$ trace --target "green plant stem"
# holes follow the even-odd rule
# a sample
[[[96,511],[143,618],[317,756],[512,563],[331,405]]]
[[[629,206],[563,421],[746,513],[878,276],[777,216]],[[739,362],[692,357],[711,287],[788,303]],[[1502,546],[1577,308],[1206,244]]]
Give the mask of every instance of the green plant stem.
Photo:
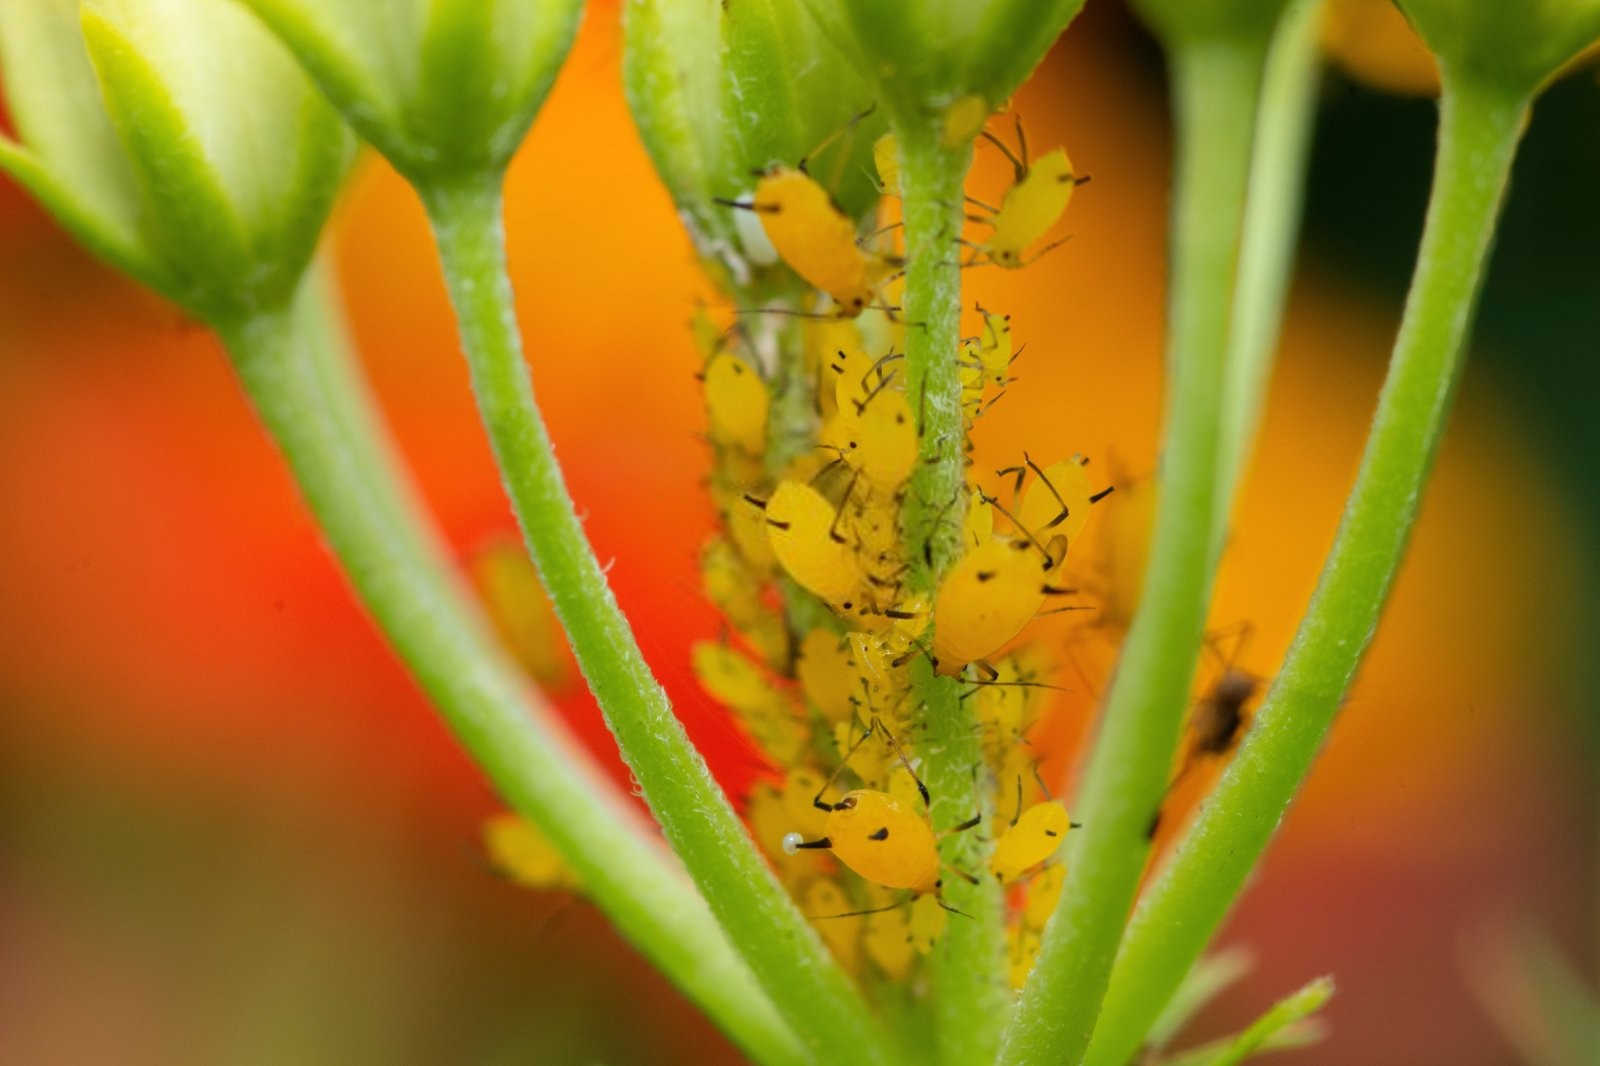
[[[301,491],[355,590],[464,746],[510,804],[544,830],[578,871],[588,893],[634,943],[757,1060],[798,1066],[810,1058],[767,1000],[752,986],[747,970],[696,893],[638,816],[539,703],[494,641],[453,574],[429,521],[418,509],[345,348],[332,298],[317,276],[304,283],[292,307],[266,310],[219,328],[246,391],[288,462]]]
[[[887,1060],[885,1039],[856,990],[775,879],[682,726],[645,661],[586,538],[568,494],[535,400],[522,351],[505,257],[499,180],[423,189],[481,415],[525,539],[581,668],[651,811],[723,927],[778,1010],[819,1061],[834,1063],[879,1063]]]
[[[1220,482],[1213,545],[1214,555],[1220,555],[1234,498],[1259,424],[1291,279],[1320,77],[1317,40],[1324,0],[1294,0],[1280,17],[1267,57],[1255,132],[1231,321],[1224,393],[1219,468]]]
[[[971,148],[945,149],[925,122],[896,129],[902,150],[903,217],[908,265],[904,300],[907,391],[920,420],[919,460],[902,510],[909,592],[932,594],[939,577],[960,552],[960,525],[965,512],[964,427],[957,362],[961,293],[958,264],[964,181],[971,159]],[[982,828],[947,837],[940,852],[951,869],[980,877],[976,886],[957,873],[945,874],[941,896],[963,914],[951,916],[933,957],[933,1000],[940,1061],[953,1065],[993,1061],[1008,1002],[1002,967],[1004,947],[1003,902],[998,884],[987,873],[989,842]],[[974,770],[984,764],[973,701],[963,701],[957,679],[937,676],[930,663],[920,657],[911,668],[914,693],[922,708],[923,730],[915,740],[923,777],[932,797],[931,818],[936,829],[949,828],[980,812],[989,820],[987,780]]]
[[[1171,58],[1178,152],[1173,236],[1166,414],[1156,521],[1141,605],[1126,640],[1075,814],[1085,828],[1069,837],[1067,863],[1070,874],[1006,1038],[1000,1061],[1014,1065],[1077,1062],[1090,1037],[1122,927],[1139,880],[1170,769],[1204,626],[1212,574],[1210,544],[1216,498],[1223,380],[1238,242],[1265,42],[1203,41],[1175,44]]]
[[[1473,305],[1529,100],[1452,78],[1446,70],[1434,183],[1426,226],[1399,335],[1356,482],[1318,585],[1286,660],[1253,726],[1215,790],[1137,910],[1121,949],[1089,1057],[1088,1066],[1121,1066],[1135,1053],[1146,1029],[1219,925],[1268,842],[1318,751],[1369,642],[1405,548],[1457,380]]]

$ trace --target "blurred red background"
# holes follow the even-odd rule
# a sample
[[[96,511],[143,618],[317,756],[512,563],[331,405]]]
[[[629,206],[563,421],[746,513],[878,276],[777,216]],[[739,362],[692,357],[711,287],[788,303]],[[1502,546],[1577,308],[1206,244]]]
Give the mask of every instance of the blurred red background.
[[[0,189],[0,892],[0,1059],[32,1063],[736,1062],[738,1056],[580,902],[521,892],[488,875],[473,846],[477,822],[495,803],[352,601],[208,333],[88,259],[9,183]],[[1380,638],[1311,781],[1222,941],[1252,946],[1259,966],[1198,1023],[1197,1038],[1243,1024],[1278,994],[1323,971],[1339,977],[1331,1042],[1282,1061],[1488,1064],[1516,1061],[1467,993],[1461,944],[1506,917],[1540,921],[1581,960],[1594,932],[1594,768],[1572,741],[1578,654],[1591,616],[1579,594],[1591,566],[1572,507],[1494,378],[1473,368]],[[718,630],[697,590],[696,551],[712,527],[688,317],[703,285],[672,208],[635,138],[618,89],[616,12],[598,6],[511,175],[507,218],[518,301],[540,399],[589,533],[649,657],[688,726],[732,788],[749,778],[755,760],[688,672],[688,642]],[[1063,142],[1096,179],[1073,204],[1070,244],[1023,273],[972,272],[969,294],[1010,313],[1028,349],[1021,384],[978,431],[982,457],[1081,452],[1149,471],[1157,432],[1168,165],[1164,100],[1148,47],[1114,10],[1085,16],[1017,101],[1035,145]],[[1396,297],[1308,258],[1302,262],[1266,424],[1223,572],[1215,621],[1256,624],[1245,665],[1269,674],[1309,594],[1359,452],[1397,314]],[[464,550],[511,524],[474,412],[429,237],[414,197],[380,161],[365,160],[336,222],[335,252],[362,354],[405,452],[452,542]],[[626,778],[592,704],[570,693],[562,705],[622,779]],[[975,185],[1002,186],[1004,160],[980,152]]]

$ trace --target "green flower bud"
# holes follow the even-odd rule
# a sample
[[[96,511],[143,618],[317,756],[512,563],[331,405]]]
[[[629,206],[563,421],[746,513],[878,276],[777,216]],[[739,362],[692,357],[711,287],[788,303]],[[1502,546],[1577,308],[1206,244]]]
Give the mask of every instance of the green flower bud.
[[[624,85],[634,122],[703,259],[723,286],[751,300],[793,289],[797,279],[777,262],[756,216],[718,202],[748,197],[758,174],[776,165],[794,166],[804,161],[845,213],[865,222],[879,196],[872,178],[871,145],[884,126],[870,86],[824,36],[798,0],[770,0],[725,4],[718,0],[629,0],[624,11]]]
[[[1221,39],[1266,40],[1289,0],[1134,0],[1134,5],[1143,19],[1170,45],[1178,42]]]
[[[582,0],[407,0],[242,0],[284,41],[350,124],[416,186],[429,187],[499,176],[524,138],[572,44],[582,10]]]
[[[91,248],[202,318],[221,322],[288,299],[306,267],[353,153],[354,140],[282,48],[245,13],[227,0],[85,0],[81,7],[71,0],[14,0],[0,16],[0,62],[21,142],[0,142],[0,165],[27,187]]]
[[[837,45],[873,79],[883,100],[895,112],[897,124],[924,122],[927,116],[939,116],[972,97],[982,101],[983,106],[966,108],[986,116],[1005,102],[1033,70],[1050,46],[1083,6],[1083,0],[921,0],[804,0],[807,6]],[[946,130],[947,143],[976,128],[968,121]]]
[[[1446,76],[1460,76],[1517,93],[1531,93],[1582,50],[1600,39],[1600,0],[1397,0],[1398,5],[1439,59]]]

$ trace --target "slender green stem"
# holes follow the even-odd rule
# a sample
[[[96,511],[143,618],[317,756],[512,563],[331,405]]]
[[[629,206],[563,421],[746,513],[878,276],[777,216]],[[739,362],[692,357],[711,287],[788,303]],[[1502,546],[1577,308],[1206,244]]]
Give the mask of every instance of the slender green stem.
[[[972,155],[969,147],[941,148],[936,128],[899,127],[905,239],[909,265],[904,300],[907,329],[907,389],[919,419],[919,461],[902,511],[911,592],[932,593],[942,572],[960,553],[959,527],[964,511],[964,427],[957,362],[961,292],[957,238],[961,234],[963,186]],[[1004,947],[1003,902],[998,884],[986,875],[989,843],[982,831],[949,836],[941,848],[943,860],[958,873],[944,876],[943,899],[964,914],[952,916],[933,958],[933,996],[940,1061],[953,1065],[993,1061],[1009,999],[1002,971]],[[921,704],[923,731],[916,740],[924,780],[932,795],[932,821],[938,829],[955,825],[980,812],[989,820],[987,780],[975,770],[983,765],[980,737],[971,701],[961,701],[958,681],[936,675],[930,663],[919,659],[913,668],[913,684]],[[979,875],[979,884],[969,883],[960,873]]]
[[[1319,84],[1318,32],[1324,0],[1295,0],[1280,17],[1267,57],[1256,126],[1230,330],[1221,435],[1220,478],[1213,549],[1217,554],[1225,537],[1229,514],[1259,423],[1291,277]]]
[[[1148,842],[1167,781],[1203,631],[1212,573],[1210,539],[1215,511],[1224,371],[1238,242],[1265,42],[1203,41],[1175,44],[1171,56],[1178,149],[1165,431],[1156,522],[1140,611],[1130,629],[1099,729],[1099,735],[1074,814],[1085,828],[1068,839],[1068,880],[1002,1049],[1002,1063],[1075,1063],[1088,1043],[1122,929],[1146,858]]]
[[[648,829],[533,695],[491,637],[452,573],[429,522],[417,508],[343,345],[341,329],[320,278],[312,278],[289,308],[269,310],[220,328],[247,393],[284,455],[319,525],[362,600],[465,747],[510,804],[543,828],[575,868],[589,893],[628,937],[758,1061],[798,1065],[809,1057],[768,1001],[753,987],[747,970],[700,899]]]
[[[1451,77],[1446,71],[1434,185],[1422,244],[1400,332],[1358,476],[1317,588],[1290,652],[1249,734],[1198,817],[1138,908],[1120,952],[1089,1057],[1089,1066],[1120,1066],[1134,1054],[1150,1021],[1172,994],[1236,898],[1315,757],[1373,633],[1411,530],[1457,378],[1475,296],[1529,101]]]
[[[857,991],[778,884],[679,721],[645,661],[586,538],[568,494],[534,397],[517,327],[505,257],[499,184],[498,180],[424,191],[480,411],[524,536],[584,674],[652,812],[727,933],[774,1004],[820,1062],[873,1063],[886,1061],[885,1039]]]

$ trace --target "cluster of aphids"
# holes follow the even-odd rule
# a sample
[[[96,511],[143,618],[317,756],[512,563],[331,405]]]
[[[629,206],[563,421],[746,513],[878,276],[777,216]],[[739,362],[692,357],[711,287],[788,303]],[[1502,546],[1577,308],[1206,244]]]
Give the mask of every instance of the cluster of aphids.
[[[963,492],[931,505],[960,530],[961,551],[930,592],[912,592],[906,579],[921,548],[907,545],[903,517],[919,461],[920,398],[908,392],[905,370],[906,332],[920,327],[895,315],[886,292],[906,263],[880,232],[865,238],[805,168],[779,166],[760,177],[750,198],[727,205],[754,214],[778,257],[819,292],[811,313],[788,333],[810,404],[781,404],[743,326],[720,331],[703,314],[696,327],[713,463],[710,488],[722,526],[701,557],[705,591],[726,619],[734,638],[697,643],[692,665],[704,689],[731,713],[774,770],[747,795],[746,820],[773,867],[838,958],[850,969],[903,981],[956,917],[942,895],[945,876],[995,878],[1009,887],[1013,981],[1024,978],[1064,880],[1055,852],[1073,823],[1043,785],[1028,737],[1050,705],[1054,661],[1036,649],[1011,650],[1025,627],[1041,613],[1083,607],[1062,577],[1065,559],[1109,489],[1095,484],[1081,458],[1041,464],[1026,454],[988,481],[969,470]],[[928,792],[917,772],[921,709],[911,675],[919,658],[958,682],[977,719],[996,824],[932,825]],[[969,262],[1018,267],[1064,211],[1079,180],[1059,147],[1030,164],[1019,124],[1017,153],[983,130],[1012,159],[1016,175],[998,208],[987,208],[988,238],[969,242]],[[1009,317],[979,308],[977,330],[949,354],[959,368],[964,437],[1008,384],[1016,352]],[[987,871],[951,871],[940,860],[938,840],[968,830],[995,838]],[[898,149],[886,135],[874,151],[881,186],[890,197],[899,187]],[[810,446],[789,447],[793,416],[809,407],[800,427]]]

